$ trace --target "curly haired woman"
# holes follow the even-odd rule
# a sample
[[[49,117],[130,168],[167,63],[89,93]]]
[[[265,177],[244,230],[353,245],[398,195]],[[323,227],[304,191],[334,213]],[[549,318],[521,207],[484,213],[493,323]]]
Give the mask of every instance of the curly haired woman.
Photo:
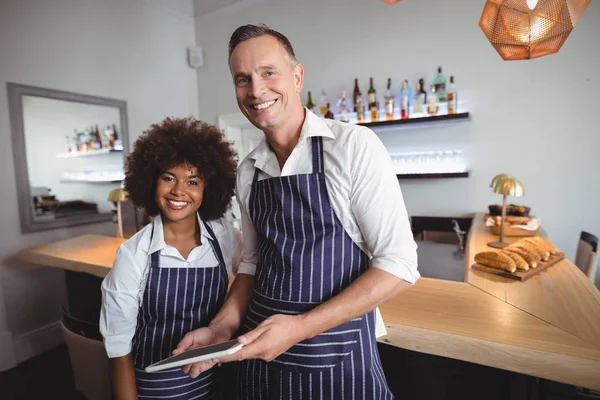
[[[187,332],[208,325],[223,303],[230,277],[237,267],[241,256],[241,233],[223,218],[234,192],[236,167],[235,152],[216,127],[194,119],[177,119],[167,118],[159,124],[155,124],[136,141],[133,152],[127,157],[125,187],[133,203],[154,218],[152,222],[119,247],[113,268],[102,283],[102,304],[100,327],[110,362],[113,391],[117,399],[143,398],[198,399],[213,398],[215,394],[215,376],[211,368],[193,380],[179,368],[153,373],[144,372],[146,367],[169,356]]]

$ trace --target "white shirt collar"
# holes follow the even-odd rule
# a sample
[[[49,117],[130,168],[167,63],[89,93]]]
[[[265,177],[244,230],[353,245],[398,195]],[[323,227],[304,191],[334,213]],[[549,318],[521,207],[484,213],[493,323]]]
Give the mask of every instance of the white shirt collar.
[[[148,254],[151,254],[157,251],[162,250],[168,246],[164,240],[164,234],[162,221],[160,213],[153,219],[153,233],[150,244],[148,250]],[[210,235],[209,235],[204,226],[204,224],[197,212],[197,221],[199,226],[201,237],[208,239],[211,239]],[[201,241],[204,242],[204,240]]]
[[[303,145],[307,142],[309,138],[320,136],[325,138],[336,139],[334,134],[324,120],[319,117],[305,107],[305,118],[302,127],[300,136],[296,147]],[[276,160],[265,137],[263,137],[257,147],[248,154],[247,159],[254,159],[254,166],[264,172],[271,176],[278,176],[280,173],[279,167]]]

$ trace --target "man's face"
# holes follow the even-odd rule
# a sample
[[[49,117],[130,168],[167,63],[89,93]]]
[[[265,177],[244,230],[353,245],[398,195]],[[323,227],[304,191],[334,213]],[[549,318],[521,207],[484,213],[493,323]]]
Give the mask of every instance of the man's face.
[[[245,41],[236,46],[230,57],[230,67],[235,88],[238,105],[241,111],[253,125],[264,131],[275,131],[283,127],[293,113],[302,108],[299,94],[303,84],[303,69],[301,65],[293,66],[285,50],[275,38],[269,35],[265,35]]]

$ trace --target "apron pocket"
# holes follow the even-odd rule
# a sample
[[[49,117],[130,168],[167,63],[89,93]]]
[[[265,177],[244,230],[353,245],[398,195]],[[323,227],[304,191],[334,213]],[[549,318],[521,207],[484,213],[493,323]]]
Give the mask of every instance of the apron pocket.
[[[365,317],[362,316],[324,332],[312,338],[303,341],[293,346],[271,362],[283,367],[316,369],[325,368],[332,368],[339,364],[345,357],[349,357],[353,351],[361,346],[359,333],[366,322]],[[251,330],[271,315],[278,314],[295,315],[306,312],[320,304],[316,303],[299,303],[275,300],[254,292],[244,323],[245,330]]]

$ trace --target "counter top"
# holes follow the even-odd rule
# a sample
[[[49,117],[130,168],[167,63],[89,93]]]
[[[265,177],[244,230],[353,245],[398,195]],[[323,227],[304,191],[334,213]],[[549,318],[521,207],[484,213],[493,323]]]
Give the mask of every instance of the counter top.
[[[465,259],[465,283],[422,278],[410,289],[390,300],[380,307],[389,334],[379,341],[406,349],[470,362],[594,389],[600,391],[600,294],[583,273],[568,260],[564,260],[524,282],[514,281],[468,268],[477,252],[490,249],[485,244],[497,238],[484,227],[483,214],[476,214],[470,231]],[[110,270],[117,248],[125,240],[93,235],[84,236],[23,250],[18,254],[18,258],[38,264],[93,274],[102,278]]]

